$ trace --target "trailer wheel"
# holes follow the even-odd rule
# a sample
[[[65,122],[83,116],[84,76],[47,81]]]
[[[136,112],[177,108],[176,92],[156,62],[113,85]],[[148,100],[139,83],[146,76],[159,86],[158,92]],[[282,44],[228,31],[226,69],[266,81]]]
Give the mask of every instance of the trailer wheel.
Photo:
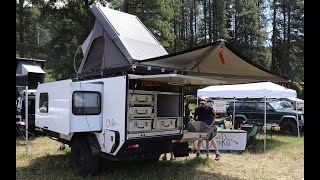
[[[71,167],[78,175],[85,176],[90,175],[94,175],[99,171],[100,163],[100,157],[98,156],[93,156],[91,150],[91,149],[87,141],[84,137],[79,137],[79,136],[74,139],[73,138],[72,144],[70,157],[70,161]]]
[[[281,125],[280,129],[282,133],[282,134],[287,135],[292,135],[297,136],[298,134],[297,125],[292,121],[288,120],[288,121],[283,122]]]

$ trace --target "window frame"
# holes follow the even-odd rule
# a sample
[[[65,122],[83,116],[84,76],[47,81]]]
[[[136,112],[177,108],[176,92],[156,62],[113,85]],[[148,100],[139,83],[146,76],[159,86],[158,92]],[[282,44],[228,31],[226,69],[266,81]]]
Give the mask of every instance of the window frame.
[[[100,109],[102,109],[101,96],[101,92],[97,91],[74,91],[72,94],[72,114],[78,116],[93,115],[97,115],[101,114],[102,110]],[[84,113],[78,114],[80,113],[75,112],[74,99],[76,93],[94,93],[100,95],[98,96],[99,98],[99,112],[97,113],[90,113],[82,114]]]
[[[47,114],[49,111],[49,93],[47,92],[41,92],[39,95],[39,108],[38,109],[40,113]],[[43,112],[40,110],[42,106],[43,103],[40,102],[42,102],[41,98],[43,94],[44,95],[45,94],[47,95],[47,99],[46,103],[47,101],[46,110],[47,111]]]
[[[243,111],[249,112],[256,111],[257,111],[257,102],[244,102],[243,105]],[[252,108],[250,109],[246,109],[246,107]],[[255,106],[248,106],[250,105],[254,104],[253,105]],[[253,108],[255,109],[252,109]]]

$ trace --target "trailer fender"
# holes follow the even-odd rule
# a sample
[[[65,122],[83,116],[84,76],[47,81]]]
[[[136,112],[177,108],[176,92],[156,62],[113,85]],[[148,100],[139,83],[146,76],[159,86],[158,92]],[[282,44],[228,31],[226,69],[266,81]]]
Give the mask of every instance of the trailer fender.
[[[95,135],[96,134],[88,134],[88,136],[86,136],[88,142],[91,148],[93,156],[94,155],[99,155],[101,151],[101,149],[98,141]]]

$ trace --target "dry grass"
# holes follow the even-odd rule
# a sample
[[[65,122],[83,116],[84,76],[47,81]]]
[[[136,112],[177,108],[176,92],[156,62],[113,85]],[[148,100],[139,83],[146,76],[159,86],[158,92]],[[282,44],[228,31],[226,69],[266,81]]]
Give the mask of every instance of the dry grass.
[[[161,161],[154,165],[140,165],[128,164],[116,165],[112,168],[104,167],[99,175],[89,179],[172,179],[176,180],[197,179],[230,179],[234,180],[241,179],[266,179],[280,179],[301,180],[304,176],[304,138],[302,133],[301,138],[281,136],[278,132],[274,132],[272,139],[268,136],[267,143],[267,151],[263,153],[263,136],[258,137],[258,146],[255,152],[249,149],[242,153],[230,152],[222,152],[222,157],[220,161],[215,161],[211,159],[206,159],[204,153],[201,159],[197,159],[194,154],[190,154],[190,156],[185,158],[177,158],[177,161],[171,162],[169,161],[165,162]],[[68,165],[68,161],[70,149],[67,145],[65,150],[59,150],[60,143],[45,137],[40,136],[33,139],[29,147],[29,160],[26,160],[25,153],[25,143],[19,138],[16,139],[16,175],[17,179],[86,179],[73,174]],[[213,158],[213,153],[209,155]]]

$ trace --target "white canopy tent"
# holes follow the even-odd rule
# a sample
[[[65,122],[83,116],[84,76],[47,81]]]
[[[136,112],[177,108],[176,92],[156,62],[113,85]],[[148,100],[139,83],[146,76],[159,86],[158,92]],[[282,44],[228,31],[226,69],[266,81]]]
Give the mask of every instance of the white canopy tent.
[[[245,98],[259,98],[264,97],[265,99],[264,122],[264,149],[265,151],[266,143],[266,98],[296,98],[297,95],[295,90],[289,89],[271,82],[261,82],[257,83],[239,84],[234,85],[230,85],[210,86],[202,89],[198,89],[197,92],[197,96],[200,97],[209,97],[232,98]],[[235,112],[234,110],[233,117],[233,124],[234,122],[235,116]],[[298,134],[300,137],[299,133],[299,129]],[[235,106],[233,109],[235,110]],[[299,124],[297,127],[299,128]]]

